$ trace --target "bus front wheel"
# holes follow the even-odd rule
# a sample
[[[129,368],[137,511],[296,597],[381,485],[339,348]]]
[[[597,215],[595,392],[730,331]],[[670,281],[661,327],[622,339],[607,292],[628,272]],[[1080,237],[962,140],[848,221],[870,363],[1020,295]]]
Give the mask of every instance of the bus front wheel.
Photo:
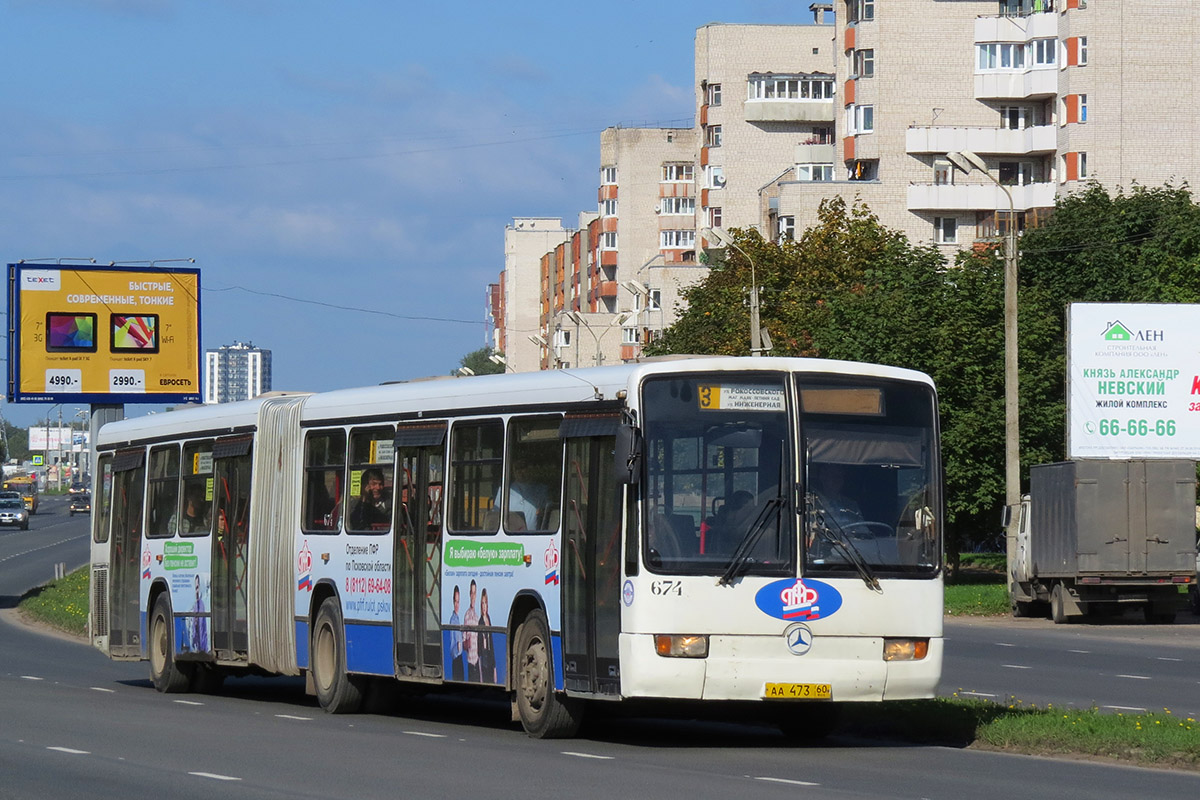
[[[313,629],[311,652],[311,667],[318,700],[322,708],[329,713],[355,713],[361,708],[363,699],[361,680],[349,675],[346,670],[345,655],[345,638],[343,618],[337,598],[331,597],[322,602]]]
[[[517,630],[517,645],[514,656],[516,700],[518,714],[525,732],[533,738],[567,738],[575,735],[581,723],[583,707],[581,700],[556,693],[555,688],[551,641],[548,623],[544,613],[540,609],[532,612]]]
[[[190,664],[180,664],[174,660],[174,635],[170,602],[168,595],[164,592],[158,596],[154,604],[150,624],[149,656],[152,682],[157,690],[164,693],[181,693],[187,691],[190,685]]]

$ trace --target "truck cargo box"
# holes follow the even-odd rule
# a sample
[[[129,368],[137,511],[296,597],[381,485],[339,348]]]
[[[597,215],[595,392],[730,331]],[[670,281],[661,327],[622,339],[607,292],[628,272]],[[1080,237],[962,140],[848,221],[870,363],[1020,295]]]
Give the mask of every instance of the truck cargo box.
[[[1120,461],[1080,460],[1033,466],[1031,470],[1031,534],[1027,542],[1030,578],[1102,576],[1116,578],[1159,577],[1194,574],[1196,567],[1195,509],[1196,499],[1195,462],[1184,460],[1142,460]]]

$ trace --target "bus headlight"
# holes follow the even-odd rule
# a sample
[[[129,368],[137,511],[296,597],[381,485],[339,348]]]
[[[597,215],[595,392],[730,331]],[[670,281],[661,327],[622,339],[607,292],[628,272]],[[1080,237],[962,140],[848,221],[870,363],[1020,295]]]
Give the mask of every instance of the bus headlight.
[[[708,637],[700,635],[673,635],[659,634],[654,637],[656,651],[658,655],[665,657],[694,658],[706,658],[708,653]]]
[[[884,638],[883,661],[911,661],[924,659],[928,653],[929,640],[925,638],[916,639],[904,638]]]

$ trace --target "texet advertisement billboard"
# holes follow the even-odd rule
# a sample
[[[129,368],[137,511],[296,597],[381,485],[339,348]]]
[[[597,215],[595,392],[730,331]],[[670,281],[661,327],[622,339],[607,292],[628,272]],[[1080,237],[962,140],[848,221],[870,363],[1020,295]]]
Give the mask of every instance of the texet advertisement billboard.
[[[8,400],[12,402],[177,403],[200,402],[200,277],[198,268],[149,268],[8,264],[9,292]]]
[[[1068,309],[1068,458],[1126,459],[1169,458],[1200,460],[1200,333],[1200,304],[1110,304],[1074,303]]]

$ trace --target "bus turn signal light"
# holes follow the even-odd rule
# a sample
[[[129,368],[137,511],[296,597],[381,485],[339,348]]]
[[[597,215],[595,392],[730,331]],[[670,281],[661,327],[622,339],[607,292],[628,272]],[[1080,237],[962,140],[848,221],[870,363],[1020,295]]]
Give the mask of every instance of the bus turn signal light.
[[[898,638],[884,638],[883,659],[887,661],[911,661],[924,659],[928,653],[929,640],[925,638],[918,639]]]
[[[673,635],[659,634],[654,637],[656,651],[658,655],[665,657],[694,658],[706,658],[708,653],[708,637],[700,635]]]

